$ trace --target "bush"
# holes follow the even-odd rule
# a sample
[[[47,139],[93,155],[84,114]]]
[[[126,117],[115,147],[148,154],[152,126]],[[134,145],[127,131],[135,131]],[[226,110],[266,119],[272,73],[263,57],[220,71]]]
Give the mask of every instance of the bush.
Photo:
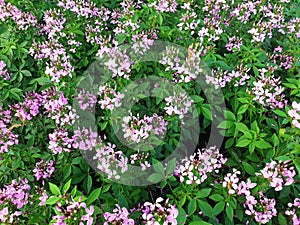
[[[261,1],[190,0],[106,1],[59,0],[55,1],[0,0],[0,175],[0,224],[150,224],[188,224],[192,225],[225,224],[300,224],[300,186],[299,182],[300,162],[300,102],[299,64],[300,52],[300,6],[298,1],[291,0]]]

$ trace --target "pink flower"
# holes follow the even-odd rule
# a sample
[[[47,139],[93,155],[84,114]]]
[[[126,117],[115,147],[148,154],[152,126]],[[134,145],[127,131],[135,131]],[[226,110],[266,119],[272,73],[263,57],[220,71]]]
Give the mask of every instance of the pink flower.
[[[83,221],[87,221],[87,225],[92,225],[93,223],[93,218],[92,216],[94,212],[94,207],[92,206],[91,205],[89,210],[85,205],[84,203],[84,209],[85,207],[86,214],[81,217],[81,220]],[[82,221],[81,223],[80,221],[80,225],[84,225]]]
[[[43,191],[41,198],[40,196],[39,199],[41,202],[40,201],[39,206],[43,206],[47,200],[48,198],[46,191]]]
[[[0,212],[0,221],[2,222],[6,222],[6,221],[8,217],[8,207],[3,208]]]

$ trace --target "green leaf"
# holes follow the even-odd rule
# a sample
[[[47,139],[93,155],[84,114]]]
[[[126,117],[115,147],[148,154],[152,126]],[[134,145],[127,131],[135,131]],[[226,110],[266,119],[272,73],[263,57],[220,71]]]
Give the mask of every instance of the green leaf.
[[[179,205],[182,206],[185,204],[186,200],[186,195],[184,195],[184,196],[180,198]]]
[[[185,210],[180,206],[177,207],[178,211],[178,215],[176,219],[179,225],[184,224],[185,224],[187,216]]]
[[[278,146],[280,142],[279,139],[275,133],[272,135],[272,141],[274,146]]]
[[[57,195],[61,195],[61,194],[60,190],[57,185],[54,184],[49,182],[49,186],[50,190],[52,193],[52,194]]]
[[[63,168],[63,174],[64,174],[63,178],[64,180],[70,176],[72,169],[71,165],[67,165],[67,166]]]
[[[89,172],[90,166],[89,165],[84,158],[81,158],[80,164],[79,165],[81,169],[85,172]]]
[[[217,62],[223,70],[230,70],[230,67],[223,61],[218,60]]]
[[[253,167],[248,163],[243,161],[242,163],[243,167],[248,174],[251,175],[255,176],[255,171]]]
[[[250,153],[253,153],[255,149],[255,144],[253,141],[249,146],[248,148]]]
[[[218,215],[219,214],[223,211],[225,206],[225,202],[224,201],[220,201],[222,202],[219,202],[214,206],[213,211],[214,215]]]
[[[118,205],[119,203],[120,207],[124,207],[128,208],[128,203],[126,197],[121,193],[119,193],[118,200]]]
[[[227,110],[225,110],[224,114],[226,119],[228,120],[235,121],[236,121],[236,117],[231,111]]]
[[[294,162],[295,166],[298,171],[299,175],[300,173],[300,159],[295,159]]]
[[[76,197],[75,196],[77,192],[77,186],[76,186],[72,189],[71,193],[72,197]]]
[[[80,35],[85,35],[83,31],[76,29],[78,30],[72,30],[72,34],[73,33]]]
[[[9,90],[11,91],[10,92],[18,93],[22,93],[22,89],[17,88],[13,88]]]
[[[69,190],[71,183],[72,179],[71,179],[66,183],[65,184],[62,189],[62,192],[65,193]]]
[[[267,159],[272,159],[275,155],[275,149],[273,148],[271,149],[269,149],[266,154],[265,157]]]
[[[209,217],[213,217],[213,209],[207,202],[200,200],[198,200],[198,205],[200,209],[203,213],[205,215]]]
[[[191,200],[188,205],[188,214],[191,215],[196,211],[197,207],[197,203],[195,199],[191,199]]]
[[[204,188],[206,189],[202,189],[198,191],[196,195],[198,199],[199,198],[206,198],[210,193],[212,189],[210,188]]]
[[[116,37],[117,41],[118,39],[118,44],[120,45],[126,40],[127,36],[126,34],[118,34]]]
[[[158,162],[153,165],[153,169],[158,173],[162,175],[164,175],[164,167],[161,162]]]
[[[86,203],[88,205],[92,204],[99,196],[101,191],[101,186],[100,188],[93,190],[89,196],[88,197]]]
[[[40,85],[44,85],[50,83],[51,81],[49,78],[45,77],[39,77],[41,78],[37,78],[31,81],[29,84],[32,84],[36,82]]]
[[[244,210],[239,209],[235,211],[237,217],[241,222],[243,220],[244,214]]]
[[[161,14],[158,14],[158,19],[157,17],[159,25],[162,25],[163,21],[163,18]]]
[[[244,132],[248,132],[250,130],[248,128],[245,124],[238,122],[235,123],[237,130],[238,130],[244,133]]]
[[[105,130],[107,126],[108,122],[109,121],[104,121],[106,122],[101,123],[100,128],[101,126],[101,131]]]
[[[201,107],[201,111],[204,117],[209,120],[212,120],[212,114],[210,110],[211,109],[209,109],[205,107]]]
[[[176,165],[176,158],[175,158],[171,160],[170,160],[167,165],[166,170],[166,174],[169,175],[173,173],[175,169]]]
[[[278,216],[278,221],[279,225],[284,225],[288,224],[286,219],[283,215],[279,213]]]
[[[52,205],[56,203],[60,200],[60,197],[54,196],[50,196],[50,198],[46,200],[45,204],[50,205]]]
[[[103,189],[103,193],[107,192],[111,187],[111,184],[106,184],[108,185],[105,185]]]
[[[9,96],[18,101],[20,101],[21,100],[19,95],[14,92],[11,92],[10,90],[9,95]]]
[[[269,142],[262,140],[257,141],[255,142],[255,146],[260,149],[267,149],[272,148],[272,146]]]
[[[209,197],[209,198],[215,201],[216,202],[218,202],[224,200],[224,197],[219,194],[214,194]]]
[[[157,173],[154,173],[150,175],[147,180],[153,183],[157,183],[161,181],[162,179],[163,181],[163,176],[161,174]]]
[[[84,185],[87,193],[90,193],[91,187],[92,189],[92,185],[93,181],[92,183],[92,178],[89,174],[86,179],[84,181]]]
[[[195,103],[199,103],[200,101],[200,103],[204,101],[205,100],[201,97],[197,95],[193,95],[191,96],[190,96],[194,102]]]
[[[249,106],[250,105],[242,105],[238,110],[237,114],[242,114],[246,112]]]
[[[286,118],[287,116],[288,115],[284,112],[278,109],[272,111],[274,112],[274,113],[279,116]]]
[[[196,221],[189,223],[189,225],[211,225],[213,224],[203,221]]]
[[[229,220],[232,221],[233,221],[233,208],[229,205],[228,205],[225,210],[226,212],[226,214]]]
[[[24,76],[29,77],[33,76],[32,75],[30,71],[26,70],[21,70],[21,72]]]
[[[249,144],[253,141],[248,139],[245,139],[238,141],[239,142],[235,145],[238,147],[245,147],[249,145]]]
[[[288,160],[290,160],[292,159],[288,156],[282,155],[284,156],[279,156],[275,158],[276,160],[284,162]]]
[[[225,129],[229,129],[230,128],[235,124],[231,121],[222,121],[218,126],[218,128]]]
[[[251,123],[250,128],[251,126],[251,130],[255,132],[257,135],[260,131],[260,129],[259,129],[257,121],[253,121],[255,122]]]
[[[227,149],[231,147],[232,146],[233,146],[235,139],[233,138],[231,138],[227,140],[225,144],[225,149]]]

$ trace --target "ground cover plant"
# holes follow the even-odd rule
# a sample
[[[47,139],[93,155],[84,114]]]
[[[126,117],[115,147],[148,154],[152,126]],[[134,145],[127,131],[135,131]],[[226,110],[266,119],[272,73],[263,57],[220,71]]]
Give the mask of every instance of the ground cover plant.
[[[75,0],[0,0],[0,224],[49,224],[53,225],[132,224],[162,225],[257,224],[300,225],[300,137],[300,41],[300,2],[295,0],[230,0]]]

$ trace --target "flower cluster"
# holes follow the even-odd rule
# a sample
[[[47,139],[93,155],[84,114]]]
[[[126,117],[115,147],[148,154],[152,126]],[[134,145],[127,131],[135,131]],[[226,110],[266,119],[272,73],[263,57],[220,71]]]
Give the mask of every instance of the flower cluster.
[[[50,118],[54,120],[59,127],[64,127],[69,125],[73,125],[78,117],[77,113],[76,115],[76,110],[71,107],[73,106],[68,105],[68,99],[64,96],[63,92],[59,92],[55,94],[57,95],[55,96],[50,96],[50,98],[44,103],[45,112]]]
[[[72,53],[76,53],[77,48],[76,50],[76,48],[82,45],[82,43],[78,41],[74,40],[76,36],[73,34],[71,34],[68,41],[68,44],[70,47],[69,51]]]
[[[91,111],[95,106],[97,102],[97,97],[92,93],[83,89],[82,91],[81,89],[76,97],[76,98],[81,109],[84,110]]]
[[[183,30],[189,30],[192,36],[195,32],[195,30],[198,25],[200,22],[201,21],[197,20],[197,14],[191,7],[190,3],[185,3],[182,7],[182,8],[187,11],[183,13],[182,14],[180,19],[180,23],[176,26],[182,31]]]
[[[93,131],[92,127],[88,127],[90,128],[79,128],[75,130],[74,131],[74,135],[72,136],[73,144],[72,146],[73,148],[87,151],[87,150],[91,150],[96,147],[97,144],[101,144],[101,139],[96,131]]]
[[[6,68],[5,70],[6,65],[4,61],[1,60],[0,63],[0,77],[5,77],[5,80],[9,80],[10,79],[10,75],[7,70]]]
[[[123,129],[124,134],[124,138],[129,141],[134,141],[132,142],[138,143],[148,138],[151,134],[151,132],[156,135],[163,135],[164,133],[167,129],[167,121],[164,120],[162,116],[158,116],[157,114],[152,114],[154,115],[150,117],[145,115],[141,120],[138,115],[134,117],[131,113],[130,115],[123,118],[122,131]]]
[[[223,183],[222,182],[223,187],[228,189],[228,194],[233,194],[237,193],[239,185],[238,187],[238,184],[239,180],[238,175],[242,174],[240,172],[234,168],[233,171],[233,173],[228,173],[225,175]]]
[[[192,105],[193,101],[194,100],[190,99],[186,93],[178,93],[178,94],[174,91],[173,95],[169,96],[165,98],[166,104],[167,105],[163,108],[165,109],[167,114],[170,115],[179,115],[179,119],[183,119],[184,115],[188,112],[190,106]]]
[[[300,113],[299,115],[300,109],[300,104],[294,101],[292,104],[292,109],[288,111],[288,115],[292,118],[292,123],[295,127],[300,129],[300,121],[299,123],[300,117]]]
[[[8,19],[12,19],[17,25],[18,29],[22,30],[26,30],[29,29],[30,26],[33,26],[37,24],[37,19],[36,17],[32,15],[32,13],[23,12],[9,2],[5,2],[4,0],[0,0],[0,19],[1,21],[5,21]]]
[[[124,207],[121,208],[118,204],[116,204],[116,208],[113,211],[113,213],[107,212],[104,213],[104,216],[105,220],[104,225],[108,225],[112,224],[112,225],[116,224],[129,225],[133,225],[135,224],[133,219],[130,219],[129,216],[130,214],[126,208]]]
[[[242,45],[242,39],[235,36],[229,38],[229,42],[226,45],[226,49],[229,51],[235,52],[236,51],[240,50],[240,49]]]
[[[69,133],[68,132],[61,129],[57,129],[59,130],[55,130],[53,133],[49,133],[49,149],[55,154],[59,154],[63,152],[70,152],[73,143],[73,139],[68,137],[69,135]]]
[[[56,209],[58,213],[58,215],[52,216],[52,225],[66,225],[70,223],[72,221],[78,221],[79,225],[84,225],[86,221],[86,225],[92,225],[94,220],[92,216],[94,212],[94,206],[90,205],[89,209],[83,201],[82,203],[80,198],[77,202],[73,198],[70,200],[66,200],[66,204],[63,205],[60,201],[56,205]],[[78,211],[82,210],[80,211],[84,210],[85,214],[80,217],[82,218],[78,218]]]
[[[233,17],[245,24],[248,22],[251,16],[252,15],[256,15],[258,11],[259,5],[262,2],[258,1],[247,1],[240,3],[233,9],[232,10],[229,15],[231,19]]]
[[[34,43],[29,52],[35,59],[46,60],[44,61],[48,60],[50,61],[46,63],[46,69],[45,73],[51,77],[51,81],[58,83],[59,83],[62,78],[67,76],[72,78],[72,74],[74,69],[71,63],[70,57],[68,56],[66,51],[62,44],[59,43],[55,40],[50,40],[50,41],[39,43]]]
[[[28,204],[29,193],[30,187],[27,180],[28,179],[22,180],[20,178],[19,183],[17,180],[13,180],[11,184],[9,185],[5,185],[4,188],[0,189],[0,202],[2,210],[0,210],[0,221],[4,223],[11,223],[16,222],[17,217],[23,214],[23,213],[20,209],[24,206]],[[15,210],[10,206],[16,206],[17,210],[13,211]],[[10,212],[15,211],[12,213]]]
[[[248,178],[247,182],[243,181],[240,182],[238,187],[237,190],[238,190],[237,193],[239,195],[251,196],[249,195],[251,194],[250,189],[251,189],[255,187],[256,187],[257,183],[252,183],[252,181]]]
[[[39,114],[40,110],[40,109],[45,101],[45,96],[43,96],[35,92],[31,92],[33,93],[27,93],[26,97],[25,97],[23,102],[14,105],[13,108],[16,113],[15,115],[19,117],[22,121],[31,120]]]
[[[99,15],[99,10],[96,6],[96,4],[90,1],[85,1],[81,0],[77,1],[69,0],[59,0],[58,2],[58,6],[62,8],[64,9],[62,10],[69,10],[74,13],[78,15],[78,17],[83,17],[88,18]]]
[[[269,57],[273,63],[278,65],[279,63],[279,67],[281,67],[286,70],[290,69],[292,66],[294,62],[294,57],[285,53],[283,53],[283,50],[281,46],[278,46],[278,47],[274,49],[274,53],[271,55],[269,55]]]
[[[138,162],[142,169],[143,170],[145,170],[151,166],[151,165],[147,160],[148,156],[149,158],[150,153],[149,152],[145,153],[147,152],[140,152],[140,150],[137,150],[137,153],[130,155],[130,162],[132,165],[136,163],[137,162]]]
[[[193,80],[194,79],[203,72],[202,66],[201,57],[202,52],[201,49],[197,51],[191,45],[188,50],[188,55],[185,59],[181,59],[180,55],[180,51],[179,49],[172,46],[171,47],[167,46],[165,50],[163,52],[162,58],[159,62],[162,64],[166,65],[166,67],[165,71],[173,71],[173,78],[174,82],[179,83],[187,83]],[[195,47],[200,46],[198,42]]]
[[[164,200],[162,197],[160,197],[156,199],[155,203],[147,202],[145,202],[139,210],[143,213],[142,216],[144,223],[145,224],[150,225],[152,224],[157,225],[161,224],[166,225],[170,224],[171,225],[176,225],[178,224],[176,219],[178,215],[178,210],[176,207],[176,205],[172,205],[169,203],[169,199]]]
[[[209,173],[219,173],[219,170],[226,161],[227,159],[222,157],[224,156],[218,152],[220,150],[215,147],[209,147],[211,148],[199,150],[195,153],[187,158],[183,159],[179,164],[174,171],[174,175],[179,177],[180,182],[184,182],[187,184],[192,184],[194,183],[199,184],[204,182],[208,177]]]
[[[252,42],[264,42],[266,38],[272,38],[273,36],[273,31],[276,30],[281,33],[283,34],[285,33],[283,29],[285,27],[284,10],[283,6],[267,4],[268,5],[261,5],[258,10],[261,15],[261,19],[249,30],[248,31],[252,36]],[[256,9],[254,12],[256,13]]]
[[[147,6],[155,8],[157,11],[162,12],[176,12],[176,9],[178,5],[179,4],[175,1],[177,0],[157,0]]]
[[[224,181],[222,182],[222,186],[227,189],[228,189],[228,194],[231,195],[236,194],[242,196],[244,196],[243,195],[247,197],[251,195],[251,193],[250,189],[252,189],[258,184],[256,183],[252,183],[252,181],[248,178],[247,182],[243,181],[240,181],[240,178],[237,176],[241,174],[241,172],[234,168],[232,172],[233,173],[227,173],[224,178]]]
[[[162,136],[166,131],[167,129],[168,122],[164,120],[163,116],[160,116],[155,113],[150,117],[143,118],[148,122],[146,123],[150,123],[152,127],[152,130],[153,134]]]
[[[10,110],[3,110],[1,106],[0,107],[0,153],[8,152],[10,147],[14,145],[17,145],[19,141],[18,140],[18,135],[15,134],[11,131],[14,126],[14,125],[10,127],[9,125],[11,118],[12,111]]]
[[[105,60],[104,64],[107,68],[108,70],[112,72],[111,78],[118,77],[122,77],[129,80],[131,69],[130,67],[131,65],[130,57],[126,53],[126,51],[119,49],[118,44],[119,43],[115,42],[115,47],[109,48],[103,48],[98,51],[97,56],[101,59],[107,56],[109,60]]]
[[[121,102],[124,97],[124,94],[122,94],[111,88],[107,85],[103,85],[105,86],[100,86],[99,89],[98,95],[100,96],[100,100],[97,102],[100,104],[100,108],[102,109],[106,109],[113,110],[113,109],[121,106],[122,102]]]
[[[145,120],[139,118],[139,115],[135,116],[131,115],[127,116],[123,118],[122,129],[124,133],[124,138],[127,139],[128,142],[131,141],[138,143],[142,140],[144,140],[149,137],[149,133],[152,128],[153,127],[149,124],[147,124]]]
[[[300,217],[299,213],[300,207],[300,200],[299,198],[295,198],[293,203],[288,203],[288,208],[285,212],[285,214],[289,216],[290,217],[293,224],[294,225],[299,225],[300,223]]]
[[[241,65],[235,70],[230,71],[226,70],[224,71],[220,69],[222,68],[212,69],[211,74],[212,75],[206,75],[206,83],[208,84],[212,84],[217,88],[224,87],[228,84],[234,81],[234,86],[241,86],[245,85],[248,80],[250,79],[250,75],[248,73],[250,69],[246,68]]]
[[[55,170],[54,166],[52,165],[54,164],[53,160],[48,161],[50,162],[45,162],[44,159],[41,159],[41,161],[36,163],[35,167],[33,171],[34,175],[38,181],[39,180],[41,179],[43,180],[47,178],[51,177],[51,176]]]
[[[292,184],[294,182],[294,178],[293,178],[296,174],[296,173],[293,166],[288,167],[289,161],[281,162],[280,160],[279,163],[278,163],[272,160],[271,161],[271,162],[266,164],[266,167],[263,169],[258,173],[255,174],[258,176],[263,176],[263,178],[267,179],[269,183],[270,186],[275,188],[275,191],[279,191],[283,189],[283,186],[287,186]]]
[[[276,78],[272,74],[271,76],[265,75],[266,70],[259,70],[262,74],[261,78],[254,82],[253,83],[254,87],[252,88],[251,92],[254,96],[254,100],[257,101],[264,106],[272,109],[277,108],[283,108],[287,102],[287,100],[285,100],[285,96],[283,92],[284,88],[280,85],[281,81],[280,82],[280,77]]]
[[[277,211],[276,206],[275,208],[276,203],[275,199],[270,199],[264,196],[261,190],[259,193],[259,200],[258,200],[254,197],[250,195],[246,197],[246,201],[244,205],[246,208],[245,214],[250,215],[248,216],[253,216],[258,223],[265,224],[269,222],[272,218],[273,217],[277,216]]]
[[[107,143],[107,144],[103,146],[98,149],[96,149],[96,153],[93,158],[93,160],[97,160],[97,169],[104,173],[110,178],[120,179],[120,173],[124,173],[127,171],[128,167],[127,162],[128,162],[128,158],[124,155],[122,151],[118,151],[116,150],[116,146],[115,144]]]
[[[143,2],[139,0],[135,1],[131,0],[126,0],[121,3],[122,9],[114,10],[112,11],[110,19],[111,23],[115,25],[115,28],[113,29],[113,33],[118,34],[126,34],[127,30],[131,30],[131,33],[134,33],[140,28],[139,21],[134,21],[133,19],[134,13],[135,15],[134,9],[138,9],[141,8],[141,5]]]
[[[45,23],[41,28],[40,33],[45,33],[49,36],[48,37],[49,40],[57,38],[64,37],[65,35],[65,33],[61,32],[63,30],[66,19],[65,19],[60,11],[60,10],[55,9],[51,9],[46,11],[45,11],[43,19]]]
[[[44,190],[43,190],[40,197],[39,198],[40,201],[39,206],[41,206],[45,205],[46,202],[48,198],[47,192]]]

